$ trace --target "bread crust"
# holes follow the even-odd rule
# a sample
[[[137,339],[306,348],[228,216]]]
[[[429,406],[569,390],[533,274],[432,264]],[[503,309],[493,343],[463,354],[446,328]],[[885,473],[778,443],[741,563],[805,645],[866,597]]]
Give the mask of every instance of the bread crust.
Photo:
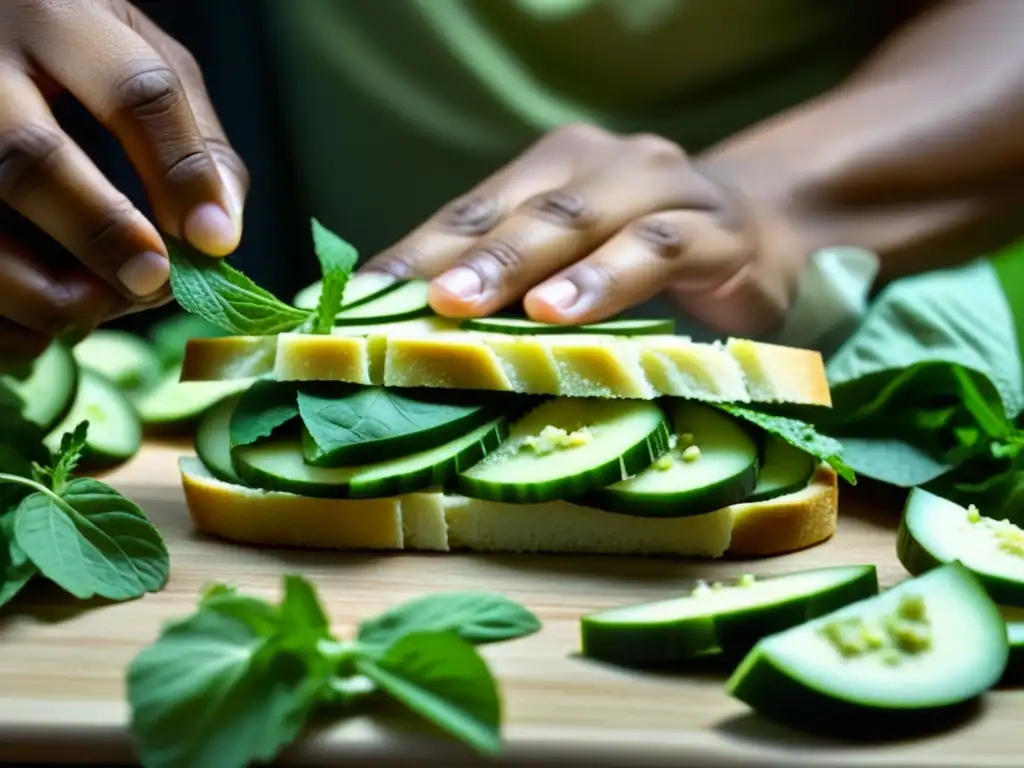
[[[402,498],[359,500],[314,499],[287,493],[255,490],[215,480],[195,457],[184,457],[180,462],[183,488],[190,517],[198,530],[224,539],[247,544],[343,549],[421,550],[448,550],[444,534],[444,506],[438,493],[409,494],[415,502],[403,504]],[[728,509],[732,514],[732,538],[725,555],[735,557],[768,557],[803,549],[825,541],[835,533],[838,507],[838,482],[834,470],[822,464],[805,489],[767,501],[734,505]],[[652,542],[650,549],[659,553],[691,557],[695,551],[665,552],[664,542]],[[603,554],[590,546],[589,553]],[[489,546],[488,551],[503,551]]]

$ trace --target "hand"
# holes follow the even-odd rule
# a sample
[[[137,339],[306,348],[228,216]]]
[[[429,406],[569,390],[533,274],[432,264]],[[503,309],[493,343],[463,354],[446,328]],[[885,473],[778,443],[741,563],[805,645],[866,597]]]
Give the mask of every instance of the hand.
[[[46,263],[8,233],[0,233],[0,361],[34,357],[55,336],[71,328],[82,334],[106,319],[136,308],[161,304],[168,298],[168,261],[159,231],[102,174],[57,123],[47,103],[66,90],[117,137],[144,184],[160,228],[212,255],[225,255],[236,248],[240,235],[242,204],[249,183],[244,165],[230,148],[207,95],[199,69],[189,53],[124,0],[4,0],[0,5],[0,200],[62,246],[73,257],[61,264]]]
[[[722,332],[739,335],[769,332],[781,324],[789,307],[796,278],[807,256],[783,217],[708,178],[675,143],[650,135],[620,137],[586,125],[571,125],[548,134],[517,159],[478,186],[465,197],[450,204],[394,246],[368,261],[363,271],[385,271],[401,277],[433,278],[429,294],[432,307],[440,314],[455,317],[486,316],[522,298],[526,315],[538,321],[563,324],[594,323],[665,291],[688,314]]]

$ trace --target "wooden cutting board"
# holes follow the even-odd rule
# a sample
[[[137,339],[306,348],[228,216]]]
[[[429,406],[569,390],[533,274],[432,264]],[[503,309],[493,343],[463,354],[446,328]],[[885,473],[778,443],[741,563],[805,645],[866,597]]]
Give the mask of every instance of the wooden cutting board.
[[[508,765],[565,763],[592,766],[699,765],[1021,765],[1024,693],[1000,692],[987,697],[979,715],[953,732],[895,745],[852,747],[805,738],[765,723],[722,692],[722,676],[671,676],[628,672],[578,659],[578,617],[589,610],[676,595],[698,578],[723,579],[746,572],[771,573],[834,564],[875,563],[885,585],[905,577],[894,555],[894,526],[903,499],[897,494],[843,487],[839,533],[831,542],[804,552],[757,563],[689,562],[647,558],[433,555],[372,555],[245,548],[193,534],[184,506],[175,463],[181,448],[153,445],[107,480],[142,505],[164,534],[172,551],[173,575],[166,591],[129,604],[82,606],[45,587],[32,589],[0,618],[0,761],[123,763],[133,760],[123,697],[123,670],[132,657],[155,637],[162,622],[191,613],[201,586],[210,581],[229,581],[250,592],[275,597],[283,572],[303,572],[315,581],[339,631],[348,634],[359,620],[398,602],[430,591],[466,588],[500,591],[522,602],[541,617],[545,626],[538,635],[483,649],[500,680],[505,702]],[[398,725],[362,718],[316,734],[286,753],[281,765],[414,765],[426,754],[449,765],[470,765],[475,758],[423,731],[411,736],[409,720]]]

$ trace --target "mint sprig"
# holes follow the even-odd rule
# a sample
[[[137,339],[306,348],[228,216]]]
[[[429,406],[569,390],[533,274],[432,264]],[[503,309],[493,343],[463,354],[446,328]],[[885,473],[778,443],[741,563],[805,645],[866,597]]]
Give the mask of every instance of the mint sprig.
[[[334,325],[334,318],[342,307],[344,290],[358,257],[356,249],[313,219],[311,223],[315,251],[321,267],[323,287],[316,309],[312,311],[300,309],[282,301],[227,263],[225,259],[207,256],[185,243],[169,237],[165,239],[170,261],[170,282],[173,295],[182,308],[231,334],[251,336],[270,335],[286,332],[330,333]]]
[[[0,606],[9,601],[35,576],[44,577],[79,599],[98,597],[126,601],[163,588],[169,578],[169,556],[163,539],[138,506],[108,485],[93,479],[72,477],[86,442],[88,422],[83,422],[62,437],[58,453],[48,463],[30,462],[21,457],[37,453],[29,447],[0,444],[0,484],[4,506],[0,515]]]
[[[208,588],[192,616],[166,625],[155,643],[138,654],[129,666],[126,679],[132,730],[141,762],[151,768],[243,768],[254,762],[271,762],[281,750],[299,738],[312,714],[356,714],[360,704],[374,697],[389,697],[483,754],[494,754],[500,747],[501,702],[497,684],[473,643],[512,639],[537,631],[541,624],[529,611],[504,597],[482,593],[442,593],[407,602],[361,625],[356,640],[344,642],[331,633],[327,616],[312,584],[297,574],[283,579],[283,597],[277,605],[239,592],[221,583]]]

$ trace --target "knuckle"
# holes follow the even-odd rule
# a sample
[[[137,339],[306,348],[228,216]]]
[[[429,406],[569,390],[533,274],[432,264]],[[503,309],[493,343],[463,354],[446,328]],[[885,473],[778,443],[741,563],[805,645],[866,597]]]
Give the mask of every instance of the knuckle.
[[[40,332],[53,336],[58,334],[70,326],[76,325],[86,312],[87,307],[78,295],[56,280],[51,280],[44,291],[39,297],[33,310],[33,315],[35,319],[34,328]]]
[[[680,228],[662,216],[653,215],[641,218],[631,225],[631,232],[646,248],[659,257],[667,259],[674,259],[681,255],[686,247],[686,241],[683,233]]]
[[[175,156],[168,158],[163,173],[165,180],[172,185],[185,185],[192,181],[215,173],[216,169],[210,155],[200,149],[184,150]]]
[[[528,207],[545,219],[559,225],[582,228],[591,224],[594,219],[594,212],[583,195],[578,192],[563,189],[550,191],[539,195],[530,202]]]
[[[473,196],[454,201],[442,214],[442,221],[448,227],[464,235],[481,235],[487,233],[497,224],[501,217],[500,205],[493,197],[485,196]]]
[[[184,94],[181,81],[177,74],[165,64],[161,63],[137,63],[130,74],[114,86],[113,97],[116,111],[140,119],[164,116],[176,110],[184,102]]]
[[[673,163],[684,162],[687,158],[687,154],[679,144],[659,135],[648,133],[639,133],[628,136],[625,141],[632,150],[641,156],[656,162],[669,162]]]
[[[524,270],[527,258],[523,249],[513,242],[506,239],[500,239],[487,242],[476,248],[468,261],[472,268],[477,269],[484,277],[493,279],[500,277],[505,279],[515,277]]]
[[[137,221],[137,211],[128,199],[124,198],[112,205],[90,225],[84,236],[81,244],[82,256],[90,261],[90,266],[103,267],[124,250],[120,246],[129,236]]]
[[[16,208],[38,179],[46,174],[49,167],[64,148],[64,141],[59,133],[47,127],[34,125],[25,125],[0,133],[0,198]]]

